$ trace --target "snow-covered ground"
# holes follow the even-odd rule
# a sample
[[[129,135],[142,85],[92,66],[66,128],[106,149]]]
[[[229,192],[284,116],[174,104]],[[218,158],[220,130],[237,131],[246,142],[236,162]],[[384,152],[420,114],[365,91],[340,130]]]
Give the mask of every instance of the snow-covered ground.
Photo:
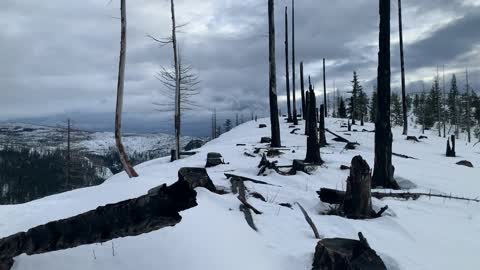
[[[216,186],[230,187],[223,173],[227,171],[265,181],[278,186],[269,186],[246,183],[249,190],[259,192],[266,197],[267,203],[250,197],[249,202],[264,213],[253,217],[259,232],[253,231],[244,220],[243,213],[238,210],[239,202],[233,194],[221,195],[213,194],[202,188],[197,189],[198,206],[181,213],[183,220],[175,226],[139,236],[119,239],[110,242],[33,256],[22,255],[16,258],[14,270],[91,269],[164,269],[173,270],[196,269],[211,269],[306,270],[311,268],[314,249],[317,242],[298,208],[291,209],[282,207],[277,204],[300,202],[310,214],[322,237],[341,237],[357,239],[357,233],[361,231],[390,269],[480,269],[478,257],[480,247],[480,203],[422,197],[415,201],[404,201],[391,199],[373,200],[375,210],[387,204],[389,208],[382,218],[370,220],[349,220],[342,217],[319,215],[330,206],[319,201],[316,191],[323,187],[343,189],[348,172],[338,169],[341,164],[349,165],[353,156],[362,155],[373,168],[374,134],[357,132],[346,137],[361,144],[356,151],[342,151],[344,144],[333,142],[327,133],[329,146],[321,150],[325,165],[310,175],[300,173],[295,176],[281,176],[272,171],[266,176],[256,177],[259,158],[245,157],[244,152],[252,152],[262,136],[270,136],[270,128],[258,129],[259,122],[270,125],[268,119],[262,119],[257,122],[248,122],[206,144],[196,155],[171,163],[166,158],[154,160],[137,166],[140,177],[131,181],[124,173],[113,176],[102,185],[73,191],[14,206],[0,206],[0,236],[6,236],[51,221],[72,216],[106,204],[143,195],[151,188],[166,183],[176,182],[178,168],[204,166],[207,152],[221,152],[228,164],[207,169]],[[399,128],[394,128],[394,152],[414,156],[420,160],[393,158],[397,178],[413,182],[416,186],[412,191],[443,193],[472,197],[480,195],[480,147],[457,142],[458,159],[444,157],[446,140],[427,133],[429,139],[416,143],[404,139]],[[296,150],[278,157],[279,165],[291,164],[292,160],[305,158],[306,136],[289,134],[288,124],[282,122],[282,144]],[[327,127],[333,131],[341,130],[339,119],[327,119]],[[465,159],[471,161],[477,168],[459,167],[456,162]],[[367,124],[366,129],[373,129],[373,124]],[[414,129],[410,135],[420,135]],[[243,142],[248,146],[235,146]]]

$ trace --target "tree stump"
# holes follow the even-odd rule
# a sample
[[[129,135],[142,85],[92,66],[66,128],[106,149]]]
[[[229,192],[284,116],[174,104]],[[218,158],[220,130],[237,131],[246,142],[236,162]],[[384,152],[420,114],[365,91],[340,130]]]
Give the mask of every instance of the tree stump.
[[[220,153],[210,152],[212,153],[208,153],[207,156],[206,168],[217,166],[223,164],[225,164],[222,156]]]
[[[416,142],[420,142],[417,138],[416,136],[408,136],[407,135],[406,140],[410,140]]]
[[[271,141],[272,141],[270,137],[262,137],[260,143],[271,143]]]
[[[343,210],[346,217],[356,219],[364,219],[372,217],[373,210],[371,200],[371,173],[370,168],[366,161],[360,156],[356,156],[352,159],[350,171],[350,175],[347,179],[347,186],[345,199],[343,205]]]
[[[455,144],[455,135],[451,135],[451,136],[450,140],[447,140],[447,144],[446,155],[448,157],[456,157]],[[451,140],[451,145],[450,143]]]
[[[317,246],[316,246],[312,270],[386,270],[387,268],[382,260],[368,244],[363,236],[359,233],[361,241],[349,239],[337,238],[324,239],[318,242]]]
[[[259,128],[265,128],[268,126],[265,124],[259,124]]]
[[[199,168],[183,167],[185,168],[181,168],[178,172],[178,176],[179,180],[184,181],[186,181],[190,186],[193,189],[197,187],[203,187],[207,189],[212,192],[216,193],[217,190],[211,179],[210,179],[206,169],[204,168]]]

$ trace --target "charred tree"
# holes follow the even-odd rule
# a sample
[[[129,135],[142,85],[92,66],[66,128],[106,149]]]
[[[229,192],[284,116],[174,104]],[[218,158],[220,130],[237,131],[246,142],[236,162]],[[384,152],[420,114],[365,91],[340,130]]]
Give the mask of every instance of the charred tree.
[[[316,108],[316,100],[314,90],[315,89],[311,88],[308,95],[309,102],[308,111],[308,123],[307,146],[307,151],[305,161],[307,163],[319,164],[323,164],[320,154],[320,149],[318,137],[317,120],[317,116],[315,108]]]
[[[124,93],[124,80],[125,76],[126,54],[127,41],[126,39],[127,29],[126,6],[125,0],[120,0],[121,6],[121,44],[120,53],[118,78],[117,91],[116,110],[115,117],[115,136],[116,146],[119,154],[120,160],[125,171],[130,178],[139,177],[128,158],[125,148],[122,142],[121,128],[122,122],[123,101]]]
[[[289,60],[288,39],[289,41],[288,34],[288,9],[286,5],[285,10],[285,65],[286,83],[287,103],[287,122],[291,123],[293,121],[291,109],[290,91],[289,70]]]
[[[377,115],[375,125],[375,158],[372,182],[372,187],[382,187],[386,188],[399,189],[399,187],[393,176],[392,155],[392,144],[393,136],[391,131],[390,114],[391,89],[390,86],[391,75],[390,64],[390,0],[379,0],[380,25],[379,38],[378,68],[377,83],[378,88],[377,99]]]
[[[180,109],[181,103],[180,105],[181,100],[180,85],[180,65],[178,57],[177,41],[176,36],[176,28],[175,13],[174,0],[171,0],[171,8],[172,30],[172,43],[174,60],[175,70],[175,81],[176,85],[175,94],[175,139],[176,159],[179,159],[181,157],[179,155],[181,150],[180,145],[180,132],[181,122]]]
[[[309,129],[309,116],[310,96],[310,92],[308,89],[305,94],[305,103],[306,101],[305,108],[305,135],[308,135]],[[309,85],[309,89],[312,89],[312,87],[310,83]]]
[[[304,62],[300,62],[300,80],[301,90],[302,108],[302,114],[303,120],[306,120],[306,104],[305,97],[304,80],[303,63]]]
[[[274,8],[274,0],[268,0],[269,40],[269,99],[270,107],[271,129],[272,147],[280,147],[281,145],[280,132],[278,112],[278,106],[276,84],[276,74],[275,51],[275,31]]]
[[[293,102],[293,123],[294,125],[298,125],[297,111],[296,108],[296,79],[295,75],[296,71],[295,64],[295,17],[294,0],[292,0],[292,82]]]
[[[398,0],[398,5],[399,27],[400,56],[401,68],[401,79],[402,95],[402,99],[403,121],[403,135],[407,135],[408,133],[408,121],[407,102],[406,98],[405,79],[404,57],[403,38],[402,14],[401,0]]]
[[[371,218],[373,212],[371,200],[371,175],[370,168],[366,161],[360,156],[355,156],[352,160],[350,170],[350,175],[347,179],[347,186],[345,198],[343,204],[343,210],[346,217],[356,219],[362,219]]]
[[[447,145],[446,156],[449,157],[456,157],[455,142],[455,135],[451,135],[451,137],[449,141],[447,138]]]
[[[327,144],[325,132],[325,111],[323,103],[320,107],[320,112],[319,131],[319,143],[320,147],[325,147]]]
[[[325,58],[323,58],[323,79],[324,97],[324,114],[326,118],[328,115],[327,95],[326,86],[326,77],[325,62]]]

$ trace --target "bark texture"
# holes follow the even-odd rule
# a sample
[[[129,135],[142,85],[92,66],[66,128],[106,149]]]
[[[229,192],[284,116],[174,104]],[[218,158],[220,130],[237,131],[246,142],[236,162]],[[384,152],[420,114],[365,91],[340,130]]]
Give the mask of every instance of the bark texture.
[[[270,113],[272,141],[271,146],[274,147],[280,147],[281,145],[280,132],[278,112],[278,105],[276,85],[276,73],[275,50],[275,30],[274,7],[274,0],[268,0],[269,40],[269,93]]]
[[[320,108],[320,112],[319,131],[319,146],[321,147],[325,147],[327,144],[325,132],[325,110],[323,105],[321,105]]]
[[[401,79],[402,95],[402,99],[403,121],[403,135],[407,135],[408,133],[408,121],[407,102],[406,98],[405,77],[404,56],[403,39],[403,35],[402,14],[402,7],[401,0],[398,0],[398,5],[399,27],[400,56],[401,68]]]
[[[346,195],[343,204],[343,210],[346,217],[356,219],[363,219],[370,218],[373,212],[371,200],[371,173],[370,168],[366,161],[360,156],[355,156],[352,160],[350,170],[350,175],[347,179],[347,184]]]
[[[314,90],[310,89],[308,96],[309,103],[308,110],[308,123],[307,146],[307,151],[306,155],[305,162],[309,163],[318,164],[322,164],[323,162],[320,155],[320,148],[318,139],[317,118],[317,114],[315,109],[316,107],[316,100]]]

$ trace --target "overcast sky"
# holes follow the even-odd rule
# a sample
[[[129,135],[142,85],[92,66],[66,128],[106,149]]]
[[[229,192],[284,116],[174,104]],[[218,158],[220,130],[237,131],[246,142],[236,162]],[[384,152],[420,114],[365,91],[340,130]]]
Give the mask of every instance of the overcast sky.
[[[76,1],[54,0],[0,0],[0,121],[20,118],[82,116],[85,121],[111,121],[115,105],[120,29],[118,0],[92,0]],[[201,80],[200,89],[202,93],[196,100],[202,107],[197,111],[189,114],[192,120],[207,115],[209,110],[216,107],[218,111],[241,112],[246,116],[252,111],[263,114],[268,103],[268,77],[267,0],[176,0],[177,23],[187,23],[179,37],[183,61],[193,65]],[[296,0],[296,59],[305,61],[305,73],[311,75],[315,85],[321,86],[321,58],[327,58],[327,84],[330,92],[333,88],[333,80],[340,90],[348,90],[355,69],[366,89],[370,90],[376,74],[378,43],[378,1],[366,0],[340,0],[334,1]],[[472,83],[478,90],[480,54],[480,0],[403,0],[406,76],[408,84],[421,80],[430,80],[435,74],[437,65],[445,65],[448,81],[452,72],[456,72],[462,87],[465,67],[471,70]],[[154,102],[162,102],[161,83],[154,77],[160,66],[169,66],[173,51],[169,45],[162,48],[145,36],[167,37],[170,31],[169,0],[127,0],[128,27],[127,74],[125,90],[125,113],[139,125],[149,122],[168,123],[159,119],[170,115],[155,111]],[[284,58],[284,6],[291,5],[290,1],[276,0],[276,21],[278,93],[285,95]],[[392,89],[397,89],[399,80],[397,1],[392,1]],[[419,91],[417,84],[409,86],[409,91]]]

